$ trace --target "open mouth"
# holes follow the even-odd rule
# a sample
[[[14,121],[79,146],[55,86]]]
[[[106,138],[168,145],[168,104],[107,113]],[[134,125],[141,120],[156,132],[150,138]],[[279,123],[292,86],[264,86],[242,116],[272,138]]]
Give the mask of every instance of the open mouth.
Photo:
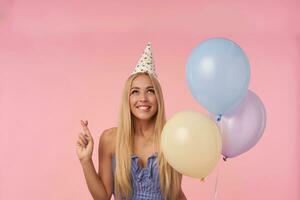
[[[151,108],[151,106],[146,105],[143,105],[135,107],[139,110],[145,111],[149,111]]]

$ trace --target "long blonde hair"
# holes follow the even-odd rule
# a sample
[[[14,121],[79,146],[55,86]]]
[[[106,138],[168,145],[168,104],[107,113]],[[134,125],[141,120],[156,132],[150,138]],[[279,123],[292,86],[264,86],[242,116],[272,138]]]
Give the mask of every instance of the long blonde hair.
[[[127,80],[123,92],[120,115],[118,129],[117,128],[116,151],[116,165],[114,181],[114,187],[116,198],[118,200],[124,198],[128,199],[132,195],[131,174],[131,156],[133,152],[133,122],[129,104],[129,97],[130,93],[131,85],[134,79],[138,76],[142,74],[146,74],[149,76],[154,88],[155,93],[158,105],[158,110],[155,117],[154,138],[155,144],[158,150],[158,161],[160,181],[160,187],[165,199],[168,200],[176,200],[180,194],[181,188],[181,175],[168,164],[161,150],[160,145],[160,140],[163,127],[166,121],[165,114],[164,102],[161,87],[157,79],[150,74],[144,73],[138,73],[131,75]]]

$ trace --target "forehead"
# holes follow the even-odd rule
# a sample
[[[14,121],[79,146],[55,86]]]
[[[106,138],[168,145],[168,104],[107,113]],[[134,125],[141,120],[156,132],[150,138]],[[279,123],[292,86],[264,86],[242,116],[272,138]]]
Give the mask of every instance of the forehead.
[[[151,80],[148,75],[141,75],[139,76],[138,76],[134,79],[132,83],[131,88],[133,87],[146,88],[146,87],[153,86],[153,85],[151,81]]]

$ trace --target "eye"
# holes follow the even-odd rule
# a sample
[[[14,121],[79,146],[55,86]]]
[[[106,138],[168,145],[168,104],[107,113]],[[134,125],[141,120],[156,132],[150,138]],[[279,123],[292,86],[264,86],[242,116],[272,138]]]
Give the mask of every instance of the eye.
[[[146,92],[154,94],[155,93],[154,89],[150,89]]]
[[[138,90],[132,90],[130,94],[133,94],[138,93]]]

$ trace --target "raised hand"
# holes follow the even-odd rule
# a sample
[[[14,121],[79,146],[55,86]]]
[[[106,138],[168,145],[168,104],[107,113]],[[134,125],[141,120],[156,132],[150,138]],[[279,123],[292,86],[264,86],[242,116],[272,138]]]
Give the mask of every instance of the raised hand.
[[[81,163],[91,160],[92,160],[92,156],[94,143],[93,139],[88,127],[88,121],[82,121],[81,119],[81,124],[83,128],[83,132],[80,132],[79,135],[76,145],[76,147],[77,155]]]

